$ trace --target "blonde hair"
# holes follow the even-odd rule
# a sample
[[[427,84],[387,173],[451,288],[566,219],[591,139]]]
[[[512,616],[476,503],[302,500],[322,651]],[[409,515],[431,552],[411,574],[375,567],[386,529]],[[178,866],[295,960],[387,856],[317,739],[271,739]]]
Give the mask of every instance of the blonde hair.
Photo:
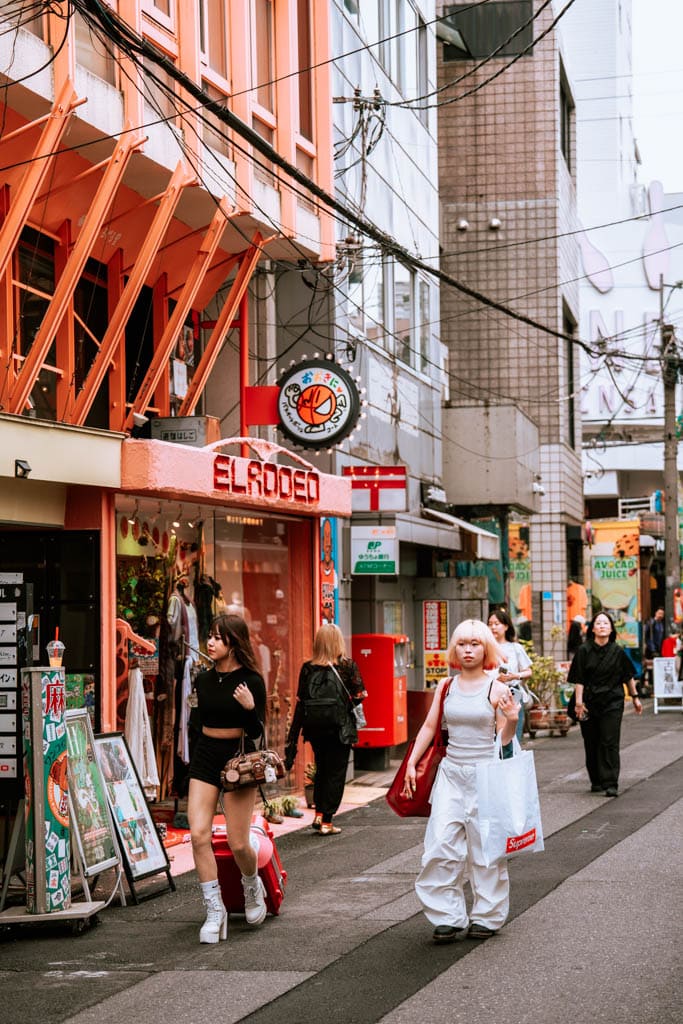
[[[460,623],[453,632],[447,651],[447,660],[450,667],[454,669],[462,668],[455,657],[455,646],[458,641],[476,639],[484,645],[484,660],[483,669],[488,670],[496,668],[504,661],[501,649],[489,627],[483,621],[468,619]]]
[[[314,639],[312,661],[316,664],[330,664],[338,661],[346,656],[346,649],[343,634],[336,624],[325,624],[318,629]]]

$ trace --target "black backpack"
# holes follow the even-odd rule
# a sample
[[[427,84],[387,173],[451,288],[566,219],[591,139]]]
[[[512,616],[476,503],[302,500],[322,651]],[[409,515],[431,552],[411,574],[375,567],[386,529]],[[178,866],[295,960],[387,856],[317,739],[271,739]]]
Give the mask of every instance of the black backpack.
[[[308,695],[303,701],[304,725],[304,731],[311,733],[325,732],[336,730],[342,722],[346,709],[346,703],[342,701],[341,687],[332,669],[324,666],[315,666],[307,685]]]

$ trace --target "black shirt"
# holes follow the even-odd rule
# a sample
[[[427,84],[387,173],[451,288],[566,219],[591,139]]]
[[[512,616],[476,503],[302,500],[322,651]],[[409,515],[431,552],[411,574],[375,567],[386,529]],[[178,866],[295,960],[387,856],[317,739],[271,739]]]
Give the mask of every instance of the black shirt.
[[[584,684],[584,702],[588,709],[601,710],[613,709],[624,703],[624,686],[633,676],[634,670],[631,662],[623,648],[613,641],[603,645],[596,644],[593,640],[588,640],[576,652],[568,673],[568,682],[572,684]]]
[[[249,737],[256,738],[262,734],[265,717],[266,691],[264,682],[261,675],[241,666],[232,672],[220,673],[214,668],[198,674],[195,685],[197,693],[200,724],[209,728],[223,729],[242,728]],[[234,692],[239,683],[245,683],[254,697],[255,707],[251,710],[245,710],[234,697]]]

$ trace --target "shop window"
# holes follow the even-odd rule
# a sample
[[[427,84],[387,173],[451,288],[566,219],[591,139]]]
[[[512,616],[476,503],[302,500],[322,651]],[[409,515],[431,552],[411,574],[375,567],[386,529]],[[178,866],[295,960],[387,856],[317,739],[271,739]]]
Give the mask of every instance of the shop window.
[[[496,53],[496,57],[516,56],[533,44],[533,0],[503,0],[484,4],[453,5],[445,9],[443,19],[446,24],[461,33],[469,52],[464,51],[455,45],[444,45],[444,61],[467,60],[485,58],[495,51],[515,32],[514,38]]]
[[[415,274],[403,264],[395,261],[394,268],[394,334],[396,339],[398,359],[410,367],[414,365],[413,336],[415,319],[414,314],[414,284]]]
[[[199,17],[200,51],[202,61],[210,68],[224,79],[228,79],[228,46],[227,42],[228,34],[228,5],[214,0],[199,0]]]
[[[257,103],[269,112],[274,113],[274,83],[275,73],[274,50],[274,12],[272,0],[253,0],[254,6],[254,29],[253,80]]]

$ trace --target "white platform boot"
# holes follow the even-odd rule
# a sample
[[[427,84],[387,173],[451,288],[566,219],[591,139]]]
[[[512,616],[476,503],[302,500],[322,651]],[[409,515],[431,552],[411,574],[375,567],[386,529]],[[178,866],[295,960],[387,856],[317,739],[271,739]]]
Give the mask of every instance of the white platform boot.
[[[228,922],[228,915],[222,899],[218,880],[201,883],[202,893],[207,908],[207,916],[199,935],[200,943],[217,943],[221,940],[227,940]]]

